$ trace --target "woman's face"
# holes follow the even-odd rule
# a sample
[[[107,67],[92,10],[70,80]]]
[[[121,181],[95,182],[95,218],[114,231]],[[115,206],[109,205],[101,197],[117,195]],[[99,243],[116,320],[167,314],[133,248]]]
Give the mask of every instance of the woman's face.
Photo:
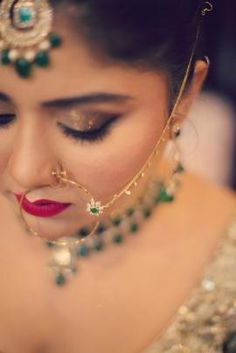
[[[43,198],[71,203],[75,204],[62,213],[49,219],[26,215],[29,222],[36,223],[49,230],[48,237],[57,238],[54,232],[58,224],[65,230],[69,230],[69,224],[73,223],[75,215],[78,227],[93,219],[85,213],[77,213],[73,211],[81,195],[73,188],[67,189],[65,193],[45,187],[55,181],[51,173],[59,161],[70,175],[88,188],[96,200],[106,202],[128,182],[140,169],[147,159],[161,135],[167,117],[168,95],[167,79],[163,73],[143,72],[128,66],[97,60],[85,43],[64,30],[55,30],[63,36],[63,47],[51,52],[51,66],[47,69],[34,68],[32,78],[25,80],[18,77],[12,67],[1,67],[0,96],[0,182],[1,193],[14,203],[18,204],[13,193],[23,193],[28,189],[32,190],[28,197],[30,201]]]

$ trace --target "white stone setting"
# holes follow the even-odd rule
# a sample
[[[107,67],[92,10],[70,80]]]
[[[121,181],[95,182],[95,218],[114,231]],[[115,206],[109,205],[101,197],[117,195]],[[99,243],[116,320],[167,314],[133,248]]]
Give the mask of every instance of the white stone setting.
[[[96,201],[93,199],[87,204],[87,208],[86,210],[89,214],[94,216],[98,216],[103,213],[103,207],[100,201]]]
[[[18,59],[20,55],[18,50],[16,49],[12,49],[11,51],[10,49],[9,56],[10,61],[14,62]]]
[[[72,262],[72,256],[70,250],[67,248],[62,248],[55,250],[52,256],[53,261],[55,265],[62,267],[67,267],[71,266]]]

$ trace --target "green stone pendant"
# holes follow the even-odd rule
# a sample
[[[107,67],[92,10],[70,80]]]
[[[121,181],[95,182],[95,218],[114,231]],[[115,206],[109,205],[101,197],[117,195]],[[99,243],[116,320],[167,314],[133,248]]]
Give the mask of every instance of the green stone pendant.
[[[123,243],[123,239],[124,240],[122,235],[120,234],[118,234],[113,237],[113,241],[115,244],[119,244]]]
[[[2,65],[6,65],[10,64],[9,51],[10,50],[3,50],[1,54],[1,61]]]
[[[57,275],[55,281],[58,286],[62,286],[65,285],[66,281],[66,277],[61,273]]]
[[[84,257],[88,257],[89,255],[90,250],[88,246],[84,244],[80,246],[77,250],[77,256]]]
[[[24,78],[28,78],[31,74],[32,65],[27,60],[23,59],[18,59],[15,63],[15,67],[16,71],[19,75],[20,77]]]
[[[169,195],[166,190],[166,189],[163,184],[160,188],[160,190],[158,194],[155,198],[155,202],[157,203],[161,202],[168,203],[173,201],[174,200],[174,196],[173,195]]]
[[[50,61],[49,62],[49,57],[47,52],[41,51],[43,52],[38,52],[35,58],[35,62],[37,66],[42,67],[46,67],[48,66]]]
[[[29,8],[25,7],[21,7],[23,8],[20,8],[18,13],[19,15],[19,21],[22,23],[28,23],[32,20],[33,14],[32,16],[32,12]]]

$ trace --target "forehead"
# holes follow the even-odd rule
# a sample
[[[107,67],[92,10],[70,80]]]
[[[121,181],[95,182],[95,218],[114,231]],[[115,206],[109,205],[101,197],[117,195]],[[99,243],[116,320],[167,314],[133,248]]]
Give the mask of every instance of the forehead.
[[[0,91],[6,93],[16,101],[22,103],[30,101],[33,103],[39,101],[44,101],[60,97],[74,96],[76,94],[85,94],[89,92],[111,92],[130,95],[145,96],[149,92],[164,93],[166,85],[166,79],[164,74],[160,72],[148,71],[142,71],[127,65],[99,59],[88,46],[83,39],[73,36],[70,31],[65,28],[54,29],[63,38],[63,43],[61,47],[50,52],[51,65],[46,69],[34,67],[32,73],[32,77],[25,79],[18,77],[13,67],[0,66],[0,73],[1,77],[0,86]]]

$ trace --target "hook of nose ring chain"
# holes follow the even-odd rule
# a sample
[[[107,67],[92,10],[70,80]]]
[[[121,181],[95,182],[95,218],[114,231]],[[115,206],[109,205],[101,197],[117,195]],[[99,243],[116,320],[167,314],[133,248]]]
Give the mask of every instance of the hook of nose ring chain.
[[[52,175],[55,177],[56,181],[56,182],[51,184],[51,186],[55,188],[63,186],[68,178],[68,174],[67,173],[59,163],[59,170],[54,170],[52,171]]]

